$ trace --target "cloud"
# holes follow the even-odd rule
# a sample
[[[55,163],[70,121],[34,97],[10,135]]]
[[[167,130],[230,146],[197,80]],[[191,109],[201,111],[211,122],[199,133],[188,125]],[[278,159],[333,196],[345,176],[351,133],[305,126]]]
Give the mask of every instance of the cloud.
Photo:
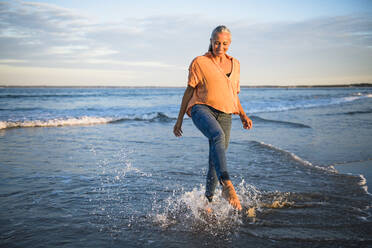
[[[285,84],[308,83],[314,84],[325,83],[347,83],[358,82],[362,79],[372,81],[372,17],[365,15],[352,15],[348,16],[332,16],[301,21],[252,24],[240,24],[233,28],[234,55],[240,56],[242,66],[247,69],[242,71],[242,77],[248,82],[256,84]]]
[[[123,82],[130,85],[136,77],[136,72],[128,70],[115,70],[93,69],[71,68],[50,68],[31,66],[12,66],[0,64],[0,72],[2,83],[2,85],[36,85],[40,86],[49,85],[97,85],[95,86],[104,85],[122,85]],[[78,79],[78,84],[76,83]]]
[[[24,60],[8,59],[0,59],[0,64],[7,64],[22,63],[27,63],[30,61]]]
[[[68,72],[78,69],[98,71],[102,70],[117,73],[122,70],[131,72],[129,79],[139,83],[150,82],[185,82],[188,65],[194,57],[202,54],[207,50],[211,30],[222,21],[212,15],[148,16],[137,18],[124,18],[121,22],[103,23],[74,11],[51,4],[16,1],[0,2],[0,63],[19,68],[34,67],[40,74],[42,68]],[[265,23],[244,19],[224,22],[233,32],[233,41],[229,53],[241,61],[242,84],[262,83],[269,84],[276,82],[284,84],[291,82],[310,80],[320,82],[322,78],[330,81],[334,78],[366,78],[371,78],[372,64],[371,54],[372,42],[372,17],[368,15],[352,15],[348,16],[331,16],[300,21],[275,22]],[[110,76],[110,82],[115,81],[114,76]],[[122,74],[117,80],[123,79]]]
[[[103,64],[122,65],[138,67],[146,67],[165,68],[176,68],[176,66],[174,65],[162,63],[161,62],[151,61],[134,62],[130,61],[123,61],[104,59],[89,59],[85,61],[86,63],[97,64]]]
[[[6,2],[0,6],[1,15],[0,20],[0,52],[3,58],[10,60],[26,60],[33,61],[33,66],[62,67],[74,67],[78,66],[94,68],[99,68],[99,61],[112,65],[161,68],[174,67],[174,61],[167,63],[164,59],[175,54],[167,48],[170,40],[166,34],[177,29],[174,23],[172,29],[167,26],[167,22],[171,23],[175,20],[167,18],[127,19],[120,23],[95,23],[88,18],[70,10],[49,4],[39,3],[28,3],[17,1],[15,2]],[[75,60],[77,65],[72,65]],[[172,41],[177,42],[174,37]],[[84,65],[80,64],[85,61]]]
[[[71,11],[51,5],[35,3],[26,3],[18,1],[5,3],[1,6],[0,25],[1,29],[0,36],[1,53],[3,57],[17,59],[29,59],[38,62],[45,60],[52,61],[48,52],[51,46],[63,45],[86,41],[83,34],[84,27],[86,27],[86,21]]]
[[[290,47],[309,48],[331,46],[342,46],[346,45],[367,46],[372,46],[372,17],[361,15],[359,16],[345,16],[327,17],[307,20],[299,22],[266,23],[242,26],[238,26],[235,32],[240,34],[240,38],[248,40],[252,45],[269,44],[273,48],[283,48]]]

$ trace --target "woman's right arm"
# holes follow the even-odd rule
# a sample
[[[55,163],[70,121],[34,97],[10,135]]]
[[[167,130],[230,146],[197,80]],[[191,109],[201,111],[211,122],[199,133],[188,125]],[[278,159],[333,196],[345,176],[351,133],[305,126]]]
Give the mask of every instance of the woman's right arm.
[[[179,112],[178,118],[176,124],[175,124],[173,132],[176,137],[181,137],[182,135],[182,125],[184,114],[185,116],[187,106],[193,94],[194,90],[194,88],[188,85],[184,93],[182,100],[181,106]]]

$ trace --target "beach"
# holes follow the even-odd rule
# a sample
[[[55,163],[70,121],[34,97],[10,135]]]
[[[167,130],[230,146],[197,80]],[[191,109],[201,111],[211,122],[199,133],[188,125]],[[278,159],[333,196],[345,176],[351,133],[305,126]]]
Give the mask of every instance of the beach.
[[[253,130],[244,130],[238,116],[233,117],[230,142],[227,154],[228,169],[243,207],[241,213],[235,212],[222,197],[220,187],[216,193],[211,214],[205,214],[205,178],[208,166],[208,142],[185,115],[183,126],[183,138],[175,138],[172,132],[181,101],[184,88],[0,88],[0,246],[5,247],[369,247],[372,241],[371,195],[372,169],[372,87],[242,88],[239,96],[243,107],[253,122]]]

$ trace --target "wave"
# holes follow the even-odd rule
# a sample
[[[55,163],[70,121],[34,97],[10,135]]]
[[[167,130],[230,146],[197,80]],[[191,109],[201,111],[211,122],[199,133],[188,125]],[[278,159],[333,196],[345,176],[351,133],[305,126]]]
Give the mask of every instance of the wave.
[[[344,112],[332,113],[328,113],[323,115],[329,116],[346,115],[357,115],[370,114],[372,113],[372,109],[368,109],[370,110],[360,110]]]
[[[84,116],[82,117],[62,119],[41,120],[19,121],[1,121],[0,124],[0,129],[15,128],[38,127],[50,127],[67,126],[84,125],[101,124],[108,123],[114,120],[113,118],[95,117]]]
[[[287,156],[305,166],[320,170],[331,173],[337,173],[337,170],[332,165],[330,166],[326,166],[326,167],[315,165],[310,162],[306,160],[301,158],[295,154],[280,148],[276,147],[273,145],[264,143],[264,142],[255,141],[251,141],[262,147],[270,149],[281,153]]]
[[[257,116],[253,116],[255,115],[251,116],[251,119],[254,121],[266,123],[273,123],[283,125],[299,128],[311,128],[310,126],[300,123],[291,122],[285,121],[275,120],[267,119]]]
[[[337,113],[340,114],[350,115],[363,114],[370,114],[372,113],[372,109],[368,110],[362,111],[364,110],[358,111],[351,111],[343,113]]]
[[[0,95],[0,99],[3,98],[11,98],[15,99],[22,98],[55,98],[62,97],[60,98],[69,97],[96,97],[103,96],[100,94],[5,94],[7,95]]]
[[[161,112],[155,112],[157,113],[152,113],[140,115],[141,116],[135,115],[117,119],[114,121],[111,122],[115,122],[134,121],[146,121],[153,122],[157,121],[162,122],[170,122],[176,120],[176,118],[172,118]]]
[[[315,97],[308,99],[296,99],[289,100],[285,102],[279,102],[272,105],[268,102],[262,103],[265,104],[261,107],[255,108],[255,106],[249,107],[247,108],[251,114],[255,113],[270,112],[279,112],[291,110],[304,109],[321,107],[335,105],[342,104],[372,97],[372,94],[366,93],[354,93],[348,96],[338,97],[327,97],[322,99],[316,98],[318,99],[312,99]]]
[[[0,121],[0,129],[16,128],[45,127],[75,126],[80,125],[89,125],[102,124],[123,122],[128,121],[132,121],[165,122],[170,122],[176,119],[169,117],[163,113],[158,112],[156,113],[152,113],[146,114],[139,116],[128,116],[120,118],[108,117],[87,116],[66,118],[61,118],[45,120],[37,120],[15,121]]]
[[[102,91],[95,93],[97,92],[78,93],[75,91],[71,91],[66,92],[66,91],[63,93],[29,93],[31,94],[24,93],[4,94],[0,94],[0,99],[4,98],[4,99],[8,98],[12,99],[27,98],[71,98],[94,97],[128,97],[145,96],[149,94],[146,92],[121,91],[116,92],[112,91]],[[165,95],[169,95],[169,93],[164,93],[162,94],[151,92],[151,95],[154,96]]]
[[[26,107],[22,108],[23,107],[19,108],[0,108],[0,111],[30,111],[43,110],[47,110],[46,108],[36,107]]]

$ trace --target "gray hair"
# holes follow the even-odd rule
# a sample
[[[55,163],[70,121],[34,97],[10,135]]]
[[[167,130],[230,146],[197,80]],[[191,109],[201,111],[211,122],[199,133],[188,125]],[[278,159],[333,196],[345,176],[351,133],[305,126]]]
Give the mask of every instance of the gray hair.
[[[211,38],[212,39],[219,33],[224,33],[222,32],[229,33],[231,36],[231,31],[225,26],[224,25],[220,25],[218,26],[212,31]],[[210,43],[208,51],[211,52],[213,51],[212,46],[212,44]]]

